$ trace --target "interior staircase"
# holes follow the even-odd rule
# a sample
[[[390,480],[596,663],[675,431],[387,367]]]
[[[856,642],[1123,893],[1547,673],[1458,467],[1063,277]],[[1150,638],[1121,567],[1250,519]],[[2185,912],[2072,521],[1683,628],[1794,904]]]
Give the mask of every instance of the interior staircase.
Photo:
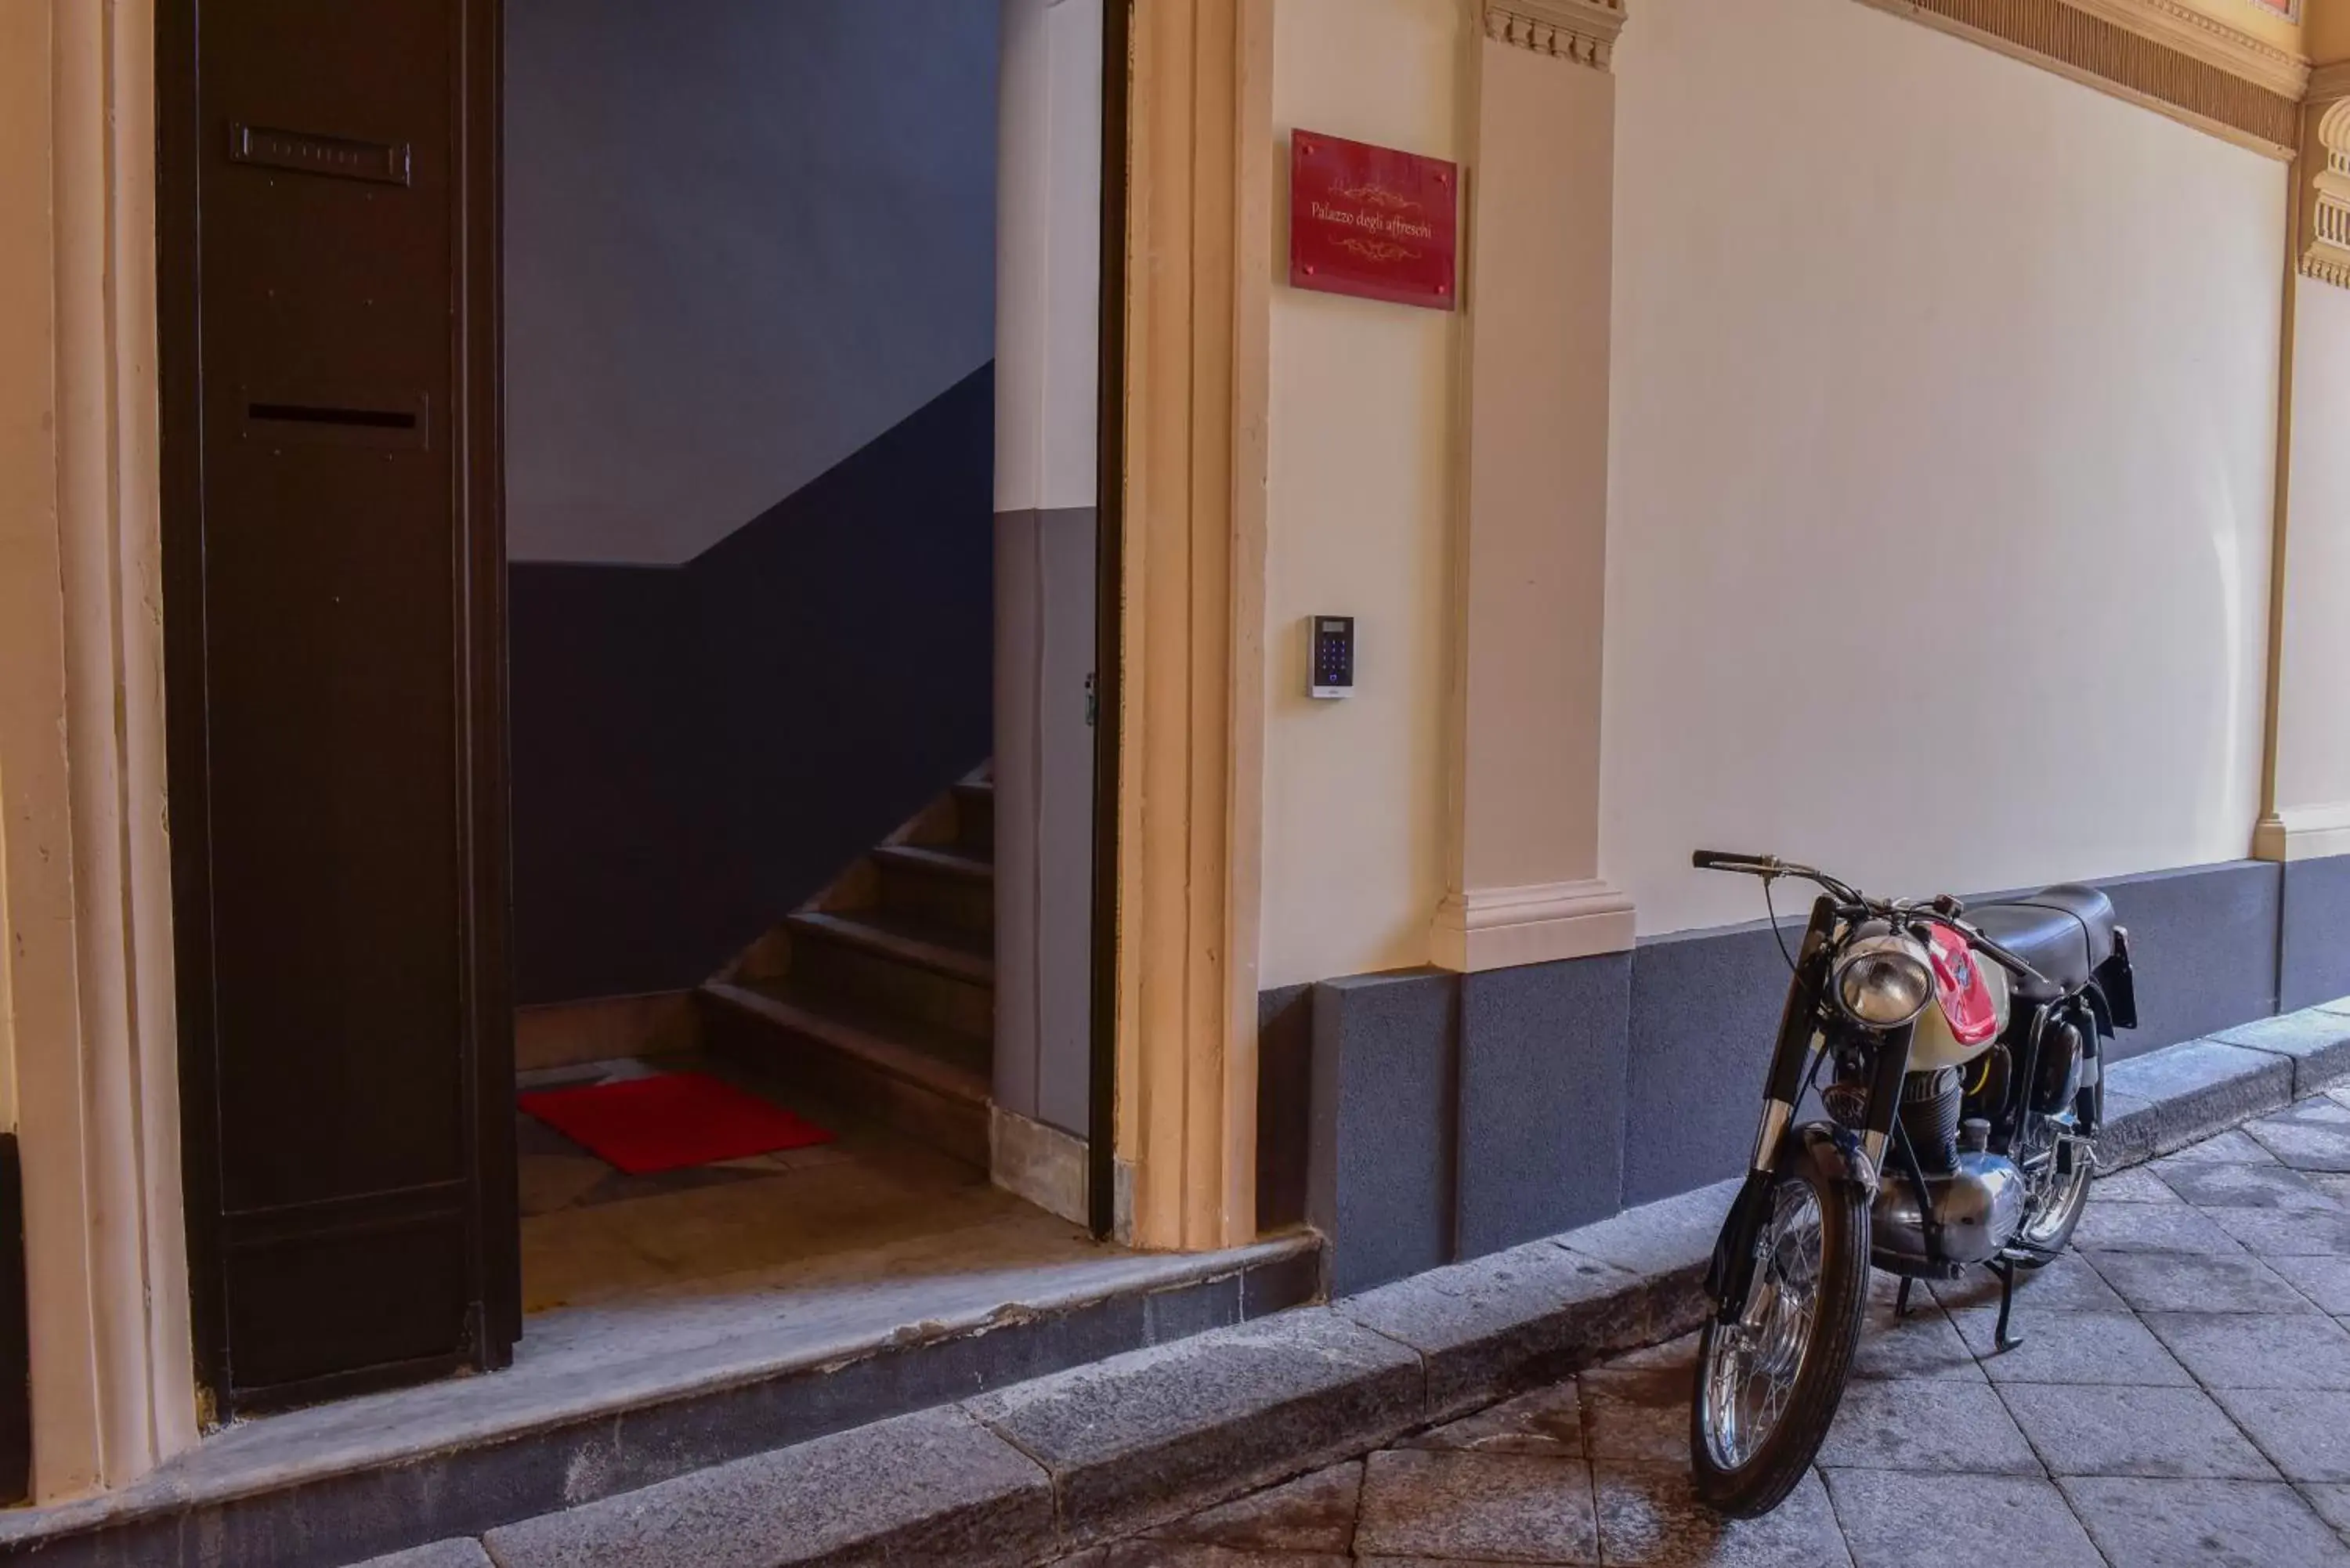
[[[843,1106],[984,1169],[989,1164],[988,1106],[992,1085],[993,987],[993,796],[991,768],[983,767],[854,866],[836,883],[764,937],[698,993],[706,1042],[714,1049],[754,1061]]]

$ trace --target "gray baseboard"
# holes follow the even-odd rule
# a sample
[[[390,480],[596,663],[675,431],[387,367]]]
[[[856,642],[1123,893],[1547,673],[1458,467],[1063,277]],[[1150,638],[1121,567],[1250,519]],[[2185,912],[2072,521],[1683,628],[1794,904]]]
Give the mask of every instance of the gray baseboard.
[[[2282,867],[2281,936],[2279,962],[2280,1008],[2293,1011],[2350,994],[2350,855],[2289,862]]]

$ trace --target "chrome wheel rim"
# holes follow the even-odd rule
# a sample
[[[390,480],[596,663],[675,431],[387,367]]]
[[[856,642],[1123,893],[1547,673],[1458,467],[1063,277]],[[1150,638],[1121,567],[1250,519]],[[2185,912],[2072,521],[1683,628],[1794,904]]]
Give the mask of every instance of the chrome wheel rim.
[[[1819,1199],[1809,1183],[1792,1179],[1774,1189],[1772,1212],[1758,1240],[1756,1273],[1744,1312],[1734,1324],[1713,1325],[1700,1374],[1700,1424],[1715,1467],[1732,1471],[1751,1462],[1779,1426],[1799,1382],[1817,1314],[1822,1274],[1823,1216]]]
[[[2068,1135],[2060,1131],[2053,1137],[2045,1155],[2026,1169],[2026,1215],[2018,1238],[2024,1246],[2044,1251],[2064,1230],[2069,1215],[2085,1194],[2092,1175],[2095,1162],[2085,1140],[2073,1138],[2073,1168],[2069,1175],[2060,1173],[2059,1164]]]

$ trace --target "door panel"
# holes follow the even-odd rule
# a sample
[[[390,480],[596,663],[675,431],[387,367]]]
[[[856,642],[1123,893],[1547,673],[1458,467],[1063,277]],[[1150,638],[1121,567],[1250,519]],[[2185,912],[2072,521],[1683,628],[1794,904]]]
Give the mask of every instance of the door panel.
[[[495,478],[495,6],[471,0],[177,0],[161,16],[166,602],[190,1220],[202,1369],[224,1412],[506,1359],[518,1323],[512,1173],[511,1045],[504,971],[503,551]]]

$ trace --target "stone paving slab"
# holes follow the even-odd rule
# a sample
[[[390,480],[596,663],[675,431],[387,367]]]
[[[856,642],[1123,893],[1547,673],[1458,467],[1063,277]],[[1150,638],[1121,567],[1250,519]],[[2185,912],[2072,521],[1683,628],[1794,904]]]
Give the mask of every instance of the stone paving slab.
[[[1991,1385],[1920,1380],[1891,1380],[1850,1384],[1818,1459],[1824,1467],[1998,1474],[2041,1474],[2030,1445]]]
[[[1655,1564],[1666,1568],[1701,1563],[1712,1568],[1846,1568],[1853,1560],[1825,1490],[1816,1473],[1806,1477],[1774,1512],[1756,1520],[1724,1520],[1696,1501],[1685,1462],[1663,1468],[1596,1459],[1592,1466],[1601,1557],[1608,1564]]]
[[[2350,1334],[2333,1319],[2311,1314],[2261,1318],[2255,1330],[2238,1314],[2147,1314],[2144,1325],[2158,1336],[2199,1384],[2206,1388],[2283,1388],[2350,1390]]]
[[[369,1560],[359,1568],[496,1568],[479,1542],[469,1538],[443,1542]]]
[[[2082,1478],[2061,1481],[2064,1495],[2113,1563],[2138,1568],[2328,1568],[2350,1564],[2350,1551],[2299,1495],[2283,1484],[2240,1480]]]
[[[2176,1164],[2176,1157],[2158,1161],[2144,1173],[2155,1176],[2177,1199],[2203,1209],[2231,1209],[2340,1210],[2338,1200],[2301,1173],[2282,1165],[2207,1162]]]
[[[1055,1547],[1052,1488],[1043,1469],[958,1408],[949,1407],[874,1424],[491,1532],[484,1540],[499,1568],[774,1568],[836,1561],[950,1562],[983,1568],[1032,1563]]]
[[[1363,1556],[1558,1563],[1596,1563],[1600,1558],[1589,1468],[1584,1459],[1544,1456],[1470,1454],[1434,1450],[1392,1449],[1369,1456],[1354,1547]]]
[[[2321,1096],[2280,1113],[2247,1123],[2244,1131],[2284,1164],[2303,1172],[2350,1173],[2350,1110],[2328,1097]]]
[[[2122,1062],[2106,1071],[2108,1156],[2123,1163],[2175,1150],[2224,1127],[2288,1106],[2293,1098],[2294,1064],[2289,1058],[2206,1039],[2172,1046]]]
[[[2130,1313],[2055,1313],[2026,1305],[2018,1308],[2023,1342],[2004,1353],[1995,1353],[1996,1308],[1966,1308],[1953,1315],[1967,1348],[1992,1383],[2050,1383],[2190,1386],[2195,1380],[2141,1320]]]
[[[2212,1397],[2290,1481],[2350,1484],[2350,1394],[2326,1391],[2258,1389],[2217,1389]]]
[[[1610,1349],[1638,1345],[1659,1332],[1650,1292],[1638,1289],[1641,1276],[1546,1240],[1404,1280],[1343,1301],[1335,1309],[1349,1320],[1417,1352],[1426,1369],[1428,1414],[1439,1417],[1490,1402],[1494,1395],[1559,1376]]]
[[[1307,1309],[1124,1355],[973,1399],[966,1407],[979,1421],[1043,1465],[1052,1477],[1063,1530],[1079,1539],[1180,1513],[1187,1504],[1232,1493],[1375,1448],[1424,1421],[1427,1410],[1420,1358],[1414,1352],[1328,1309]]]
[[[1845,1469],[1826,1472],[1837,1517],[1857,1568],[1942,1568],[1961,1564],[2007,1564],[2019,1568],[2106,1568],[2105,1561],[2055,1485],[2039,1476],[1988,1476]],[[2032,1542],[2032,1557],[2021,1560],[2014,1554],[2017,1542]]]
[[[2049,1474],[2054,1475],[2274,1479],[2276,1472],[2210,1396],[2199,1388],[2015,1384],[2002,1386],[2002,1395]]]
[[[2350,1074],[2350,1015],[2314,1008],[2281,1015],[2215,1033],[2213,1040],[2281,1055],[2293,1064],[2295,1095],[2309,1095]]]
[[[2315,1307],[2262,1261],[2243,1252],[2229,1255],[2140,1251],[2083,1254],[2132,1309],[2140,1313],[2216,1311],[2250,1314],[2314,1312]]]

